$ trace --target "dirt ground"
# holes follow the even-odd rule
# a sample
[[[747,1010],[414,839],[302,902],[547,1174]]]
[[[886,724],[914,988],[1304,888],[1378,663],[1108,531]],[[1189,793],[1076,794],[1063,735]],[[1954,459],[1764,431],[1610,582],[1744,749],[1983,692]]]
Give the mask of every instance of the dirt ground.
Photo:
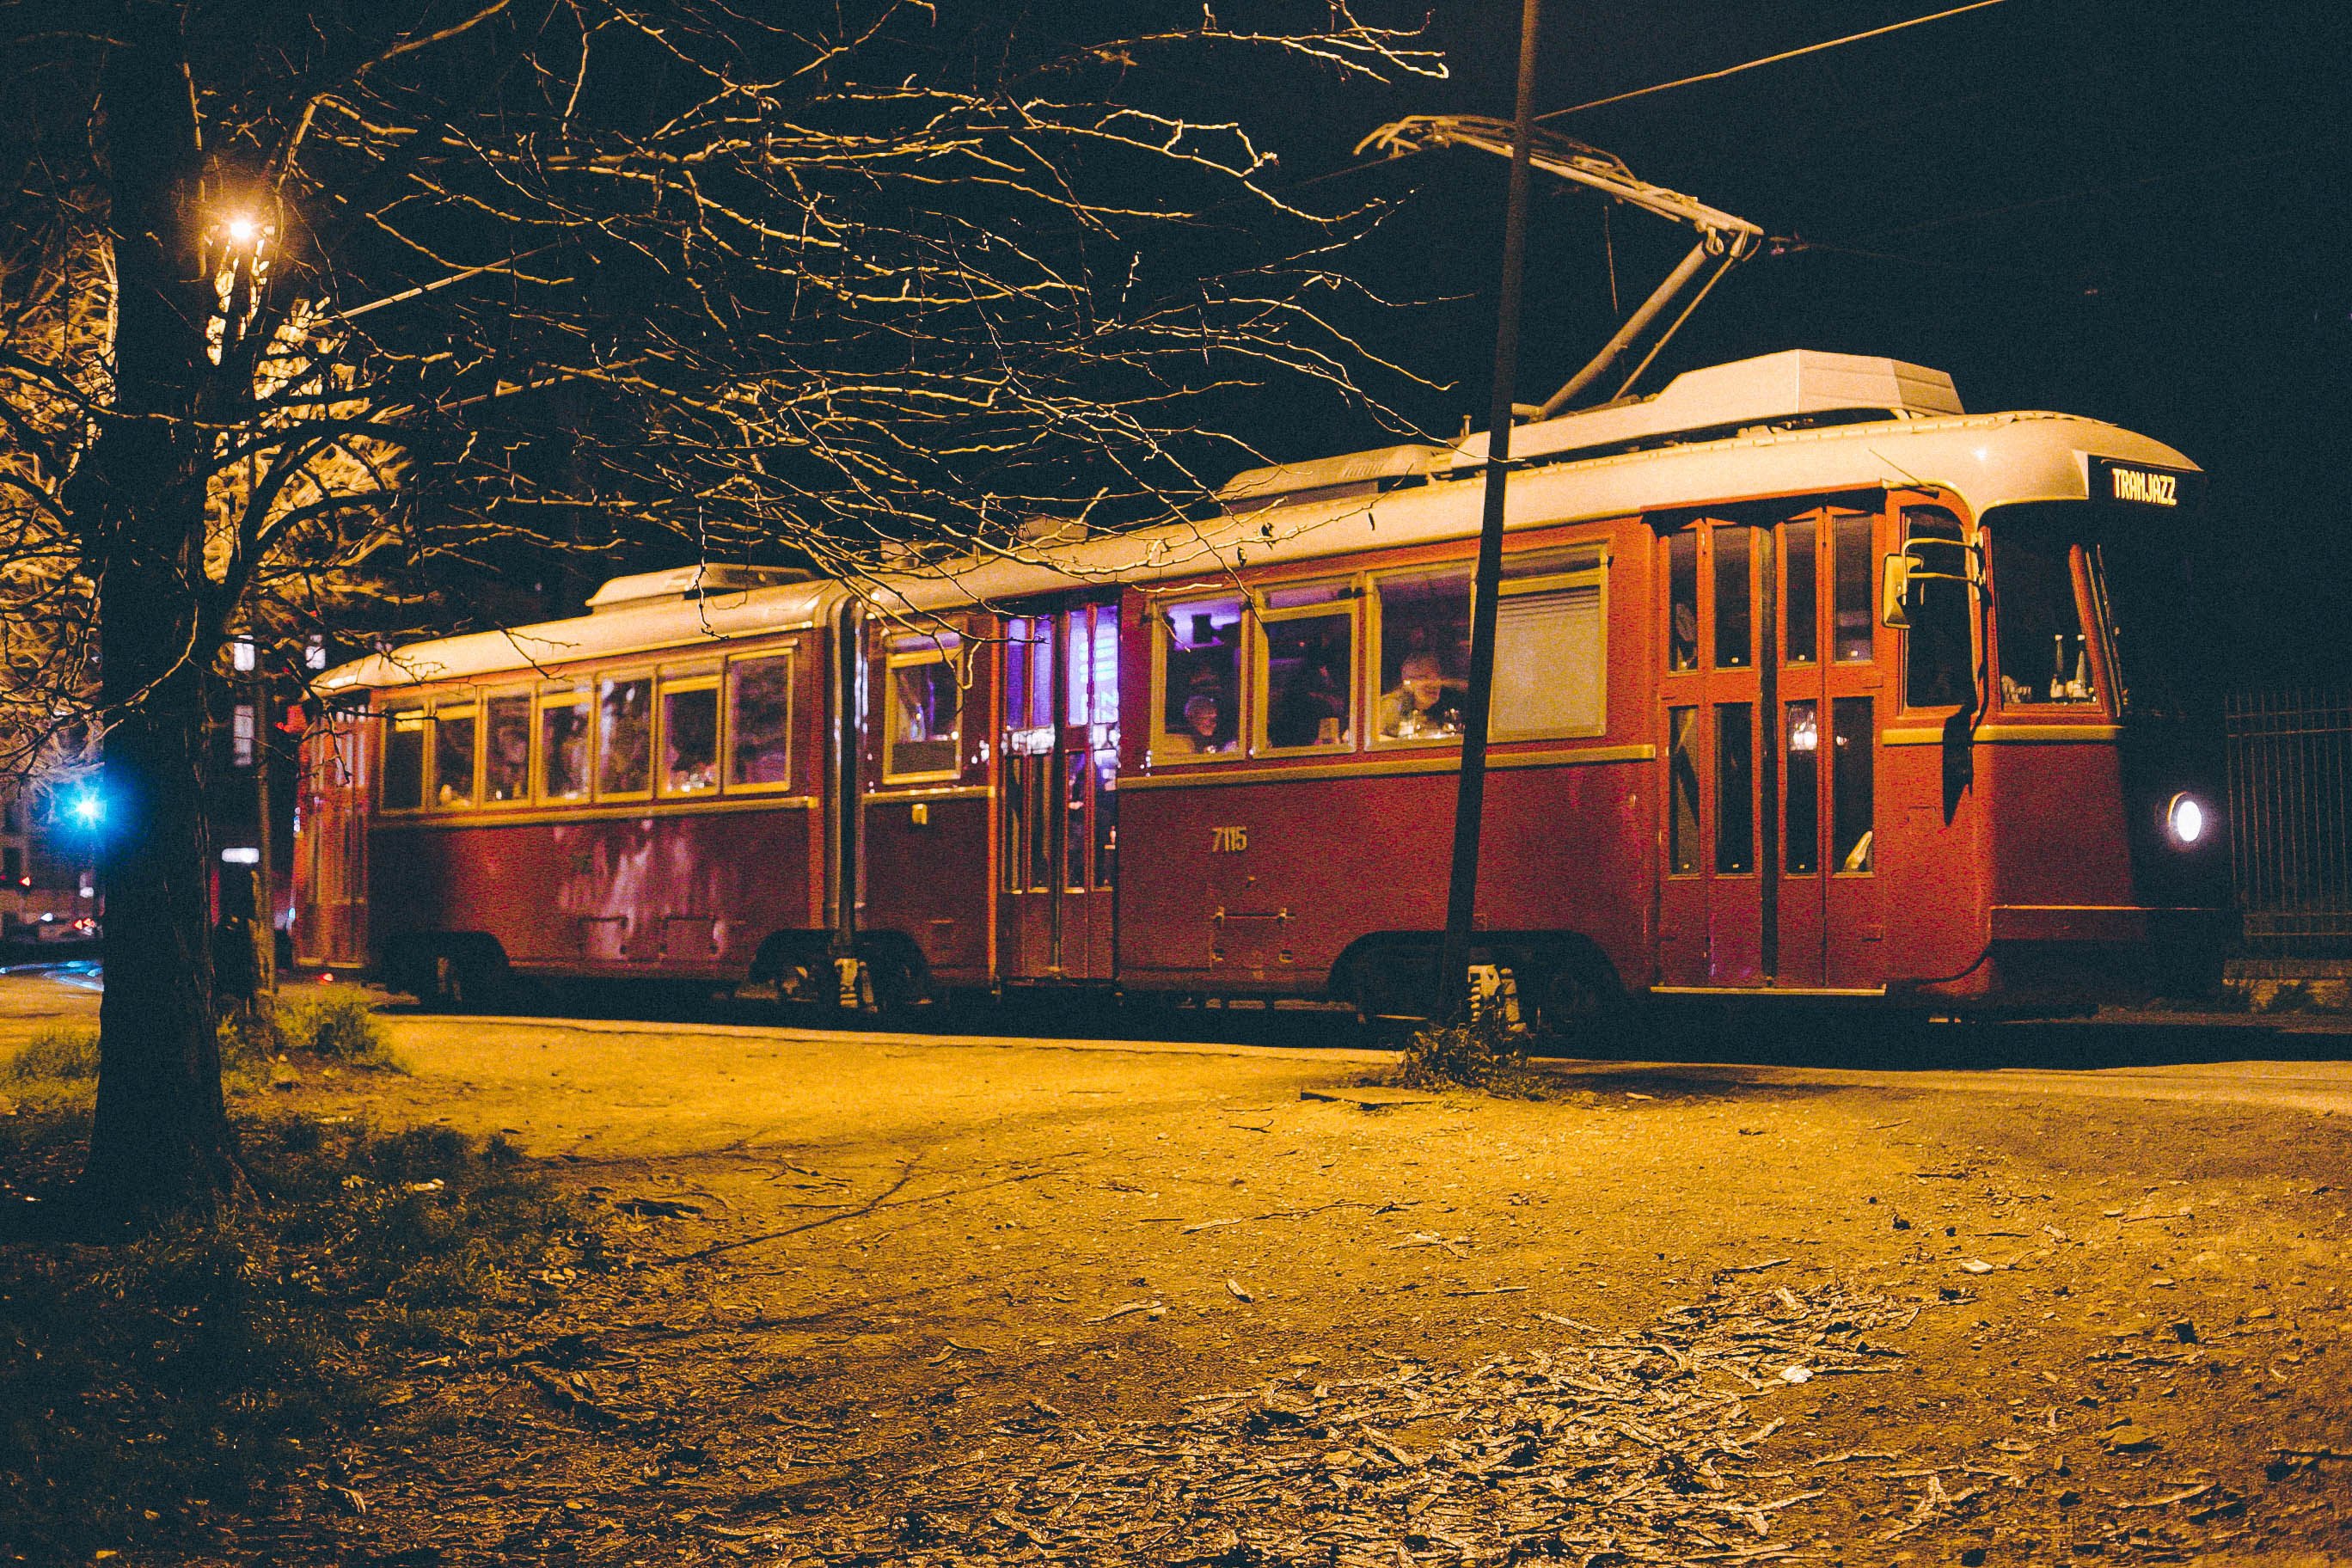
[[[629,1268],[563,1280],[567,1304],[500,1341],[413,1365],[384,1412],[278,1519],[219,1522],[220,1560],[426,1563],[560,1562],[1354,1563],[1808,1560],[1840,1563],[2352,1560],[2352,1346],[2345,1340],[2352,1075],[2336,1063],[2026,1074],[1560,1064],[1563,1099],[1540,1104],[1353,1089],[1389,1065],[1381,1052],[875,1036],[406,1016],[394,1026],[411,1079],[310,1082],[269,1097],[299,1112],[503,1132],[610,1207]]]

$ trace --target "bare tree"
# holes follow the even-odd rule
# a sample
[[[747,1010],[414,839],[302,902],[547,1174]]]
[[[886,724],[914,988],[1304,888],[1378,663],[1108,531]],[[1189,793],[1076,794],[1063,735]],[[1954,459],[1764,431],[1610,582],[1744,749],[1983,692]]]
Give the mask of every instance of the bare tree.
[[[1177,516],[1248,449],[1217,430],[1254,391],[1306,388],[1379,410],[1361,382],[1371,359],[1340,325],[1355,296],[1343,255],[1381,213],[1309,214],[1271,190],[1272,157],[1233,116],[1200,102],[1245,60],[1262,91],[1286,68],[1328,84],[1444,73],[1412,34],[1360,22],[1341,0],[1244,26],[1183,10],[1125,37],[1052,37],[1013,4],[869,0],[771,12],[709,0],[397,0],[364,6],[216,0],[16,0],[0,134],[18,179],[0,264],[0,405],[13,455],[0,468],[0,592],[9,624],[10,720],[35,741],[71,721],[102,727],[113,826],[102,863],[110,939],[98,1111],[84,1189],[105,1207],[220,1198],[240,1184],[220,1096],[207,984],[204,725],[230,636],[279,647],[366,613],[396,625],[415,592],[544,552],[660,539],[706,558],[793,557],[852,575],[886,558],[1018,551],[1036,513],[1109,526]]]

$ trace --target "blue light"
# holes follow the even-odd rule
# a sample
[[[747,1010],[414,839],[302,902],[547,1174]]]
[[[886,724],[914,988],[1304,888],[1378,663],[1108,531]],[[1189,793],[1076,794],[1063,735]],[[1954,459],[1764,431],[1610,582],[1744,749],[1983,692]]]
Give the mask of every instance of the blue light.
[[[105,816],[105,803],[102,797],[91,792],[84,792],[72,802],[68,808],[69,813],[78,824],[86,828],[94,828],[103,822]]]

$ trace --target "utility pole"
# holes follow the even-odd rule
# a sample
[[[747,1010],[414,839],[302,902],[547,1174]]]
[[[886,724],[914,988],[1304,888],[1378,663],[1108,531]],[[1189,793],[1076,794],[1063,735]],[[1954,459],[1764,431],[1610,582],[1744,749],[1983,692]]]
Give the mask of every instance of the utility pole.
[[[1510,440],[1515,415],[1516,366],[1524,267],[1540,0],[1523,0],[1520,47],[1486,467],[1483,517],[1473,595],[1472,636],[1445,928],[1438,959],[1439,1016],[1449,1020],[1466,1016],[1468,957],[1475,917]]]
[[[276,950],[274,858],[271,812],[270,766],[278,731],[268,723],[270,682],[258,644],[249,694],[254,714],[253,784],[256,818],[257,822],[255,907],[256,932],[256,995],[268,1005],[276,995],[275,955]]]

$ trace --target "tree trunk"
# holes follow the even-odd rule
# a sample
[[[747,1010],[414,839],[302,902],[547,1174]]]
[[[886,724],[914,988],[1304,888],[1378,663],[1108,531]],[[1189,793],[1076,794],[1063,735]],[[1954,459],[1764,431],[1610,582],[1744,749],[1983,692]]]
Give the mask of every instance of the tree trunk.
[[[107,815],[100,866],[106,903],[106,986],[100,1012],[100,1072],[89,1154],[79,1193],[103,1214],[215,1204],[244,1185],[223,1099],[214,1017],[209,947],[206,718],[221,619],[203,568],[208,439],[201,425],[211,366],[205,331],[212,306],[203,252],[203,160],[181,54],[177,6],[130,0],[118,11],[102,84],[104,151],[119,289],[114,401],[69,498],[99,587]]]

